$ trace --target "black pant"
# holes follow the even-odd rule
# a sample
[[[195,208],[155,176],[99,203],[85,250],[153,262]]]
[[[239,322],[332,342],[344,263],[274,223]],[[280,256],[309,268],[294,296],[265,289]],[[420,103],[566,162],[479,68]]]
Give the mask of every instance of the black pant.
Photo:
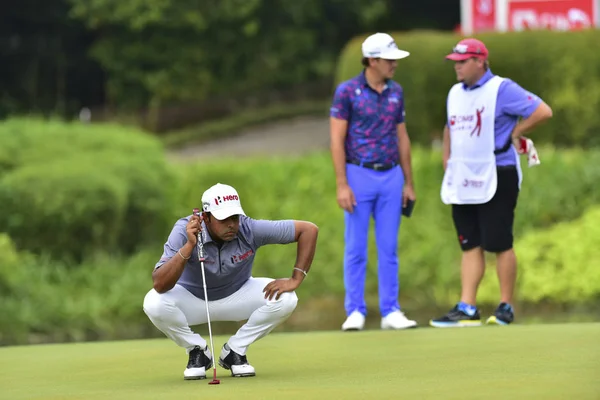
[[[482,204],[452,205],[452,215],[456,231],[458,235],[459,243],[463,251],[469,250],[481,246],[485,251],[498,253],[513,248],[513,231],[514,213],[519,192],[518,181],[518,175],[516,167],[497,167],[498,182],[496,192],[493,198],[486,203]]]

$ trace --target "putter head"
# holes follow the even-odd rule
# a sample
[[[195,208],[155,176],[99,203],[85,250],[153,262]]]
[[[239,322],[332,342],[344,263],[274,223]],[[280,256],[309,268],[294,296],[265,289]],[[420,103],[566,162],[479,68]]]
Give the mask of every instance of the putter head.
[[[216,374],[216,368],[214,368],[213,371],[213,380],[209,382],[209,385],[220,384],[220,380],[217,379]]]

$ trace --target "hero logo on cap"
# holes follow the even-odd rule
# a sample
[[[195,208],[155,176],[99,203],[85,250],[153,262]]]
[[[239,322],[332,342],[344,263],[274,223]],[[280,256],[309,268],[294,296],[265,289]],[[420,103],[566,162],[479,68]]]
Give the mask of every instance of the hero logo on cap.
[[[241,205],[239,196],[236,190],[231,186],[218,183],[205,191],[202,197],[203,210],[210,213],[215,216],[215,219],[222,220],[234,215],[245,215]]]
[[[229,194],[231,195],[217,196],[218,197],[214,198],[214,202],[217,206],[221,204],[226,201],[232,201],[236,200],[239,201],[239,198],[237,194]]]

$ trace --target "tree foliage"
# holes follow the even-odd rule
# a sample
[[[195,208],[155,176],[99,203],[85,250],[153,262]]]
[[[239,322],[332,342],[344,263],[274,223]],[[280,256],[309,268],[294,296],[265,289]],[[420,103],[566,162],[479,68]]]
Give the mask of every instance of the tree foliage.
[[[452,29],[457,22],[459,13],[458,0],[444,2],[433,8],[427,5],[427,1],[414,4],[389,0],[305,0],[296,2],[281,0],[23,0],[17,3],[7,3],[0,18],[0,54],[8,59],[9,73],[0,76],[6,87],[0,102],[0,113],[36,110],[73,114],[83,106],[105,106],[117,110],[188,104],[216,97],[223,99],[239,99],[275,91],[291,90],[312,83],[317,87],[329,89],[335,63],[339,53],[349,39],[360,33],[379,31],[400,31],[415,28]]]

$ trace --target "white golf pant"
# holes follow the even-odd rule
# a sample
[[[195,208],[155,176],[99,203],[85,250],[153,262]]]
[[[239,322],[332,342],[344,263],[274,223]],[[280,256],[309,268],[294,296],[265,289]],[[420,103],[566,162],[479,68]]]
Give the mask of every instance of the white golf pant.
[[[268,278],[250,278],[238,291],[227,297],[219,300],[209,301],[209,311],[211,321],[247,321],[228,341],[229,347],[238,354],[245,356],[248,346],[266,335],[289,317],[296,307],[298,299],[295,292],[283,293],[278,300],[268,300],[264,298],[263,288],[274,279]],[[193,295],[180,285],[175,285],[170,291],[160,294],[152,288],[145,297],[143,307],[144,311],[155,326],[178,345],[185,348],[188,352],[196,346],[206,347],[207,343],[205,339],[190,329],[191,325],[207,324],[206,306],[204,301]]]

